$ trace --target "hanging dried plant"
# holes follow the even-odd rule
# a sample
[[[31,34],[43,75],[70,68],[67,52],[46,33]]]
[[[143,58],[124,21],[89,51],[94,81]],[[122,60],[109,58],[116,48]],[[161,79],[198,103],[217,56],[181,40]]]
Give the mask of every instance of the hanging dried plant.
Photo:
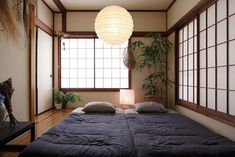
[[[14,20],[11,13],[9,5],[8,0],[0,0],[0,23],[7,36],[16,41],[18,37],[18,32],[15,25]]]

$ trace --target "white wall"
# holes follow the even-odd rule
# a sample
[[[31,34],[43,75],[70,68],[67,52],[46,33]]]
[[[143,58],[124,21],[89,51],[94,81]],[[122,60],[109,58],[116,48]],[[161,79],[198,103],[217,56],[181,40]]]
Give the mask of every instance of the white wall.
[[[4,81],[10,77],[12,77],[13,85],[13,87],[15,90],[12,97],[12,101],[13,113],[17,120],[21,121],[25,121],[29,120],[29,55],[27,41],[28,43],[27,38],[25,35],[23,23],[15,22],[16,24],[17,29],[19,33],[19,38],[17,42],[17,43],[6,37],[3,31],[0,31],[0,82]]]
[[[49,8],[40,0],[38,0],[37,3],[37,15],[38,19],[39,19],[52,29],[53,27],[53,14]]]
[[[198,122],[212,130],[222,135],[235,141],[235,127],[226,124],[208,117],[185,108],[176,104],[175,109],[180,113]],[[198,0],[177,0],[168,12],[167,16],[168,28],[172,26],[179,20],[189,11],[200,1]],[[174,58],[175,60],[175,53],[173,49],[173,53],[169,52],[168,55],[168,65],[170,69],[168,71],[168,77],[174,79],[175,77],[175,63]],[[168,88],[168,96],[167,94],[168,100],[168,104],[173,107],[174,107],[175,101],[175,90],[169,87]],[[175,44],[175,33],[172,33],[172,34],[168,36],[168,40]]]

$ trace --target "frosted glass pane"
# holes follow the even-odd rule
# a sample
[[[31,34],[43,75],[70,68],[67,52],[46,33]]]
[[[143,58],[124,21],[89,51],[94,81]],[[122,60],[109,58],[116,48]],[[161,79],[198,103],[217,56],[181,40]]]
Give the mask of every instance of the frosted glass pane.
[[[188,98],[188,90],[187,86],[184,86],[184,96],[183,100],[187,100],[186,101],[188,100],[187,96]]]
[[[70,39],[70,48],[77,48],[78,46],[78,40],[76,39]]]
[[[112,59],[112,68],[120,68],[120,59]]]
[[[69,78],[70,74],[69,76],[69,69],[61,69],[61,77],[64,78]]]
[[[112,76],[112,70],[110,69],[104,69],[104,78],[111,78]]]
[[[69,51],[71,50],[67,49],[61,49],[61,57],[62,59],[69,58],[70,54]]]
[[[179,57],[183,56],[182,55],[182,42],[179,46]]]
[[[184,71],[183,76],[184,85],[188,85],[187,82],[188,76],[188,72],[186,71]]]
[[[85,68],[86,64],[86,60],[84,59],[78,59],[78,68]]]
[[[206,11],[204,11],[204,12],[200,14],[200,31],[206,28]]]
[[[217,70],[217,88],[222,89],[226,89],[227,77],[226,69],[228,68],[225,67],[218,67]]]
[[[235,82],[234,84],[235,80],[235,66],[230,66],[229,69],[229,89],[231,90],[235,90]],[[234,103],[235,105],[235,102]]]
[[[208,67],[215,67],[215,47],[210,47],[212,48],[209,48],[207,54],[208,52]]]
[[[104,68],[111,68],[112,63],[110,62],[113,60],[109,59],[104,59]]]
[[[197,88],[194,88],[194,103],[197,103]]]
[[[188,56],[189,58],[189,70],[192,70],[193,68],[193,54],[192,54]]]
[[[86,58],[86,49],[78,49],[78,58],[84,58],[82,59]]]
[[[197,52],[197,36],[195,36],[194,39],[194,52]]]
[[[226,17],[226,9],[227,11],[226,6],[226,0],[219,0],[217,3],[217,21],[219,21],[224,18]]]
[[[79,79],[78,82],[78,87],[81,88],[86,88],[86,79]]]
[[[195,19],[194,22],[194,35],[197,35],[197,19]]]
[[[103,49],[96,49],[95,52],[95,57],[98,58],[103,58]]]
[[[77,49],[70,49],[70,56],[68,57],[73,58],[78,58],[78,54]]]
[[[184,58],[183,56],[184,64],[184,70],[187,70],[188,68],[187,59],[188,57],[186,55]]]
[[[217,48],[217,66],[222,66],[227,64],[227,48],[226,44],[227,46],[226,42],[225,44],[218,45]]]
[[[121,79],[121,88],[128,88],[128,79]]]
[[[112,57],[111,54],[112,56],[111,49],[104,49],[104,58],[111,58]]]
[[[206,31],[204,31],[200,33],[200,50],[206,48]]]
[[[86,87],[89,88],[94,88],[94,80],[92,79],[86,79]]]
[[[61,87],[64,88],[69,88],[69,79],[61,79]]]
[[[193,53],[194,52],[193,47],[193,39],[192,37],[189,41],[189,47],[188,51],[189,49],[189,54]]]
[[[206,66],[206,50],[202,50],[201,52],[200,50],[200,68],[205,68]]]
[[[222,20],[224,21],[218,23],[217,26],[217,43],[225,42],[227,37],[227,33],[226,20]]]
[[[69,39],[62,39],[61,44],[61,48],[64,49],[65,48],[69,48],[70,47],[69,44]]]
[[[86,56],[86,58],[94,58],[94,49],[87,49]]]
[[[183,41],[182,36],[183,38],[182,33],[183,33],[182,28],[179,32],[179,42],[181,43]]]
[[[186,40],[183,45],[184,49],[183,47],[183,55],[187,55],[188,53],[188,42]]]
[[[78,87],[78,83],[77,79],[70,79],[70,88],[77,88]]]
[[[78,64],[77,59],[70,59],[69,63],[70,61],[70,68],[77,68],[78,66]]]
[[[190,39],[193,35],[193,22],[191,22],[188,27],[189,29],[189,37]]]
[[[179,99],[182,99],[182,86],[179,86]]]
[[[193,102],[193,87],[189,87],[189,102]]]
[[[200,105],[202,106],[206,106],[206,89],[204,88],[200,88]]]
[[[120,58],[120,49],[112,49],[112,58]]]
[[[215,109],[215,90],[213,89],[208,89],[208,108],[213,109]]]
[[[233,0],[229,0],[229,15],[233,14],[234,12],[235,14],[235,1]]]
[[[94,49],[94,39],[86,39],[86,47],[90,49]]]
[[[61,67],[64,68],[69,68],[69,59],[61,59]]]
[[[69,77],[72,78],[78,78],[78,70],[76,69],[70,69],[69,72]],[[67,70],[67,69],[66,68],[66,70]]]
[[[86,48],[86,39],[78,39],[78,48]]]
[[[225,90],[218,90],[217,93],[217,109],[218,111],[226,113],[227,107],[227,99],[226,101],[227,97],[227,94]]]
[[[197,53],[194,53],[194,69],[197,69]]]
[[[205,69],[201,69],[200,72],[200,87],[206,87],[206,70]]]
[[[208,47],[214,46],[215,44],[215,26],[213,26],[209,28],[208,31]]]
[[[78,78],[86,78],[86,69],[78,69]]]
[[[104,77],[104,73],[103,75],[104,70],[102,69],[96,69],[95,77],[98,78],[103,78]]]
[[[235,40],[231,41],[229,43],[229,64],[232,65],[230,64],[235,64]]]
[[[126,69],[121,69],[121,78],[128,78],[128,71],[130,70]]]
[[[234,104],[235,100],[235,91],[229,91],[229,114],[234,115],[235,117],[235,102]]]
[[[211,26],[211,25],[215,24],[215,4],[214,4],[210,7],[209,7],[207,12],[208,14],[208,18],[207,16],[208,22],[208,26],[207,27]]]
[[[94,69],[86,69],[86,78],[94,78]]]
[[[188,39],[188,30],[186,29],[188,29],[186,25],[183,29],[184,31],[184,41]]]
[[[104,79],[104,88],[111,88],[112,86],[112,80],[110,79]]]
[[[120,78],[120,69],[112,69],[112,78]]]
[[[235,26],[235,15],[234,15],[230,17],[229,20],[229,40],[234,39],[235,39],[235,28],[234,30]]]
[[[98,68],[103,68],[103,59],[96,59],[95,62],[95,67]]]
[[[194,86],[197,86],[197,70],[194,70]]]
[[[92,59],[87,59],[86,62],[86,68],[94,68],[94,60]]]
[[[96,78],[95,83],[96,88],[103,88],[104,87],[103,83],[103,79],[97,79]]]
[[[96,48],[103,48],[103,41],[99,39],[95,39],[95,44]]]
[[[182,71],[182,64],[183,58],[179,58],[179,71]]]
[[[179,72],[179,85],[182,85],[182,72]]]
[[[189,76],[189,86],[193,86],[193,71],[190,71],[188,72]]]
[[[112,79],[112,88],[120,88],[120,80],[118,79]]]
[[[208,87],[211,88],[215,88],[215,68],[209,68],[208,71]]]

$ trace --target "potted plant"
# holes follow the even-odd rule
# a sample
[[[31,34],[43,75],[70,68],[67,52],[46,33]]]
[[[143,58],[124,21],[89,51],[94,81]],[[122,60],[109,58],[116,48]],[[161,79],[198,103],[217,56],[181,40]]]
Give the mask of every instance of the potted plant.
[[[63,108],[66,108],[66,105],[69,103],[73,103],[77,101],[82,101],[81,96],[79,93],[73,92],[68,92],[64,94],[63,93],[62,100]]]
[[[158,33],[151,33],[144,36],[147,40],[148,44],[147,44],[142,41],[136,41],[132,43],[131,47],[133,51],[137,52],[137,65],[136,67],[138,71],[141,71],[147,68],[148,74],[144,80],[142,87],[144,89],[145,93],[145,98],[152,97],[156,97],[162,101],[165,90],[166,85],[169,84],[171,85],[174,82],[166,78],[166,70],[167,66],[166,55],[169,50],[172,49],[173,45],[166,38],[162,36]]]
[[[63,94],[60,90],[56,89],[54,89],[54,101],[56,109],[61,109],[62,107],[62,98]]]

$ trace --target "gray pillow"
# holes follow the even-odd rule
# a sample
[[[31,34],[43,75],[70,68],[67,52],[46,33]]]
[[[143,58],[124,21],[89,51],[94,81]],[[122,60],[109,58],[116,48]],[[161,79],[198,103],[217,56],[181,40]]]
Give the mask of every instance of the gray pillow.
[[[139,102],[141,103],[137,103],[136,102],[135,107],[136,112],[144,113],[148,113],[159,112],[157,113],[161,112],[159,113],[167,112],[166,108],[163,106],[163,104],[155,102]]]
[[[109,102],[90,102],[86,104],[82,110],[83,111],[87,113],[115,113],[115,108],[113,104]]]

